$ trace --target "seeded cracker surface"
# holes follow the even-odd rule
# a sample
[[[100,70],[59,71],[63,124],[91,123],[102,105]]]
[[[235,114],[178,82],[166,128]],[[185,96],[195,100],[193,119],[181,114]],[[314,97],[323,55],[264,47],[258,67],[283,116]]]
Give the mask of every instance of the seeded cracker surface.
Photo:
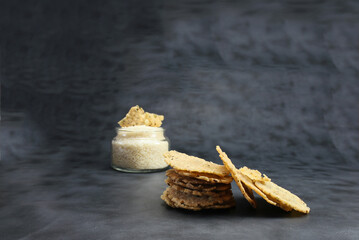
[[[309,213],[310,209],[305,203],[304,201],[294,194],[272,182],[255,182],[255,185],[260,189],[266,194],[272,198],[275,202],[279,203],[278,205],[287,211],[289,211],[285,209],[293,209],[303,213]]]
[[[271,179],[270,179],[265,175],[262,176],[262,173],[257,170],[249,169],[249,168],[245,166],[239,169],[239,170],[243,175],[248,177],[249,178],[253,181],[271,181]]]
[[[126,115],[122,120],[117,123],[122,127],[138,126],[143,125],[153,127],[160,127],[162,124],[163,119],[164,121],[164,117],[163,115],[159,115],[152,113],[145,112],[142,108],[137,105],[133,107],[132,107]]]
[[[189,172],[197,172],[202,174],[204,173],[213,174],[222,177],[229,175],[229,171],[227,170],[225,166],[210,162],[200,158],[192,156],[172,150],[164,154],[165,160],[169,165],[178,171],[179,170]]]

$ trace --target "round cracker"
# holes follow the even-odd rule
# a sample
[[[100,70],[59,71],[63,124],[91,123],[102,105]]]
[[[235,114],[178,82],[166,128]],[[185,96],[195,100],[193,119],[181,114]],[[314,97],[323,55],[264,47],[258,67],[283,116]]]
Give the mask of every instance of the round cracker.
[[[178,174],[174,169],[170,169],[166,171],[166,174],[170,180],[177,184],[182,186],[188,188],[196,190],[204,190],[208,191],[215,190],[221,191],[224,190],[231,189],[231,185],[228,183],[229,184],[223,183],[211,183],[207,181]]]
[[[203,207],[195,207],[187,206],[186,204],[182,203],[175,203],[171,202],[173,208],[181,208],[189,210],[198,211],[208,209],[225,209],[234,207],[236,204],[234,199],[232,199],[228,201],[221,204],[217,204]]]
[[[226,195],[233,195],[231,190],[219,191],[200,191],[186,188],[176,184],[174,184],[171,182],[166,182],[170,187],[178,191],[180,191],[189,194],[199,196],[207,196],[220,197]]]
[[[181,178],[175,179],[168,178],[164,180],[168,185],[173,184],[179,185],[179,186],[193,190],[204,191],[223,191],[232,189],[230,184],[193,184],[190,182],[183,182]]]
[[[175,202],[171,201],[171,200],[168,195],[168,187],[161,196],[161,199],[163,199],[167,205],[173,208],[180,208],[196,211],[202,210],[202,208],[200,207],[193,207],[187,206],[184,204],[176,204]]]
[[[181,208],[191,210],[198,211],[202,209],[201,207],[190,207],[183,204],[177,204],[172,201],[171,200],[168,195],[168,187],[161,196],[161,199],[164,200],[167,205],[173,208]]]
[[[181,181],[186,182],[191,182],[193,184],[209,184],[209,182],[204,180],[199,179],[192,177],[179,174],[175,169],[170,169],[166,171],[166,175],[173,180],[176,179],[181,179]]]
[[[231,176],[227,176],[221,177],[211,174],[200,173],[177,170],[174,170],[180,175],[185,176],[197,179],[206,181],[208,185],[208,183],[220,183],[229,184],[231,183],[233,179]]]
[[[234,199],[230,199],[230,200],[221,204],[217,204],[209,206],[203,207],[194,207],[188,206],[183,203],[176,203],[170,200],[167,193],[167,188],[163,194],[162,193],[161,199],[163,199],[167,205],[173,208],[180,208],[189,210],[198,211],[206,209],[222,209],[231,208],[235,206],[236,204]]]
[[[233,195],[226,195],[218,197],[206,196],[197,196],[178,191],[171,187],[169,187],[167,191],[167,195],[170,200],[176,204],[183,204],[190,207],[199,207],[203,208],[215,205],[222,204],[223,204],[233,199]]]
[[[281,206],[284,210],[292,208],[293,209],[300,212],[305,213],[309,213],[310,209],[303,200],[302,200],[297,196],[289,191],[283,188],[272,182],[265,181],[267,182],[255,182],[255,184],[258,188]]]
[[[231,208],[235,206],[236,205],[233,196],[228,200],[221,203],[212,205],[204,206],[189,206],[184,203],[186,202],[182,202],[178,201],[176,202],[172,201],[169,195],[170,188],[168,187],[163,193],[161,196],[161,199],[164,200],[167,205],[173,208],[180,208],[190,210],[197,211],[205,209],[222,209]]]
[[[176,207],[174,203],[169,199],[168,194],[168,187],[163,193],[161,196],[161,199],[165,201],[167,205],[173,208],[174,208]]]
[[[189,172],[204,173],[212,174],[223,177],[229,175],[229,171],[224,167],[226,166],[220,165],[197,157],[186,155],[188,154],[181,153],[174,150],[170,150],[172,151],[169,151],[164,154],[165,160],[165,162],[175,169]]]
[[[226,168],[228,169],[239,188],[246,200],[250,203],[253,208],[256,208],[256,202],[253,193],[249,190],[243,186],[242,182],[236,168],[228,157],[226,153],[222,151],[220,147],[216,145],[216,149],[219,154],[219,156],[223,162]]]

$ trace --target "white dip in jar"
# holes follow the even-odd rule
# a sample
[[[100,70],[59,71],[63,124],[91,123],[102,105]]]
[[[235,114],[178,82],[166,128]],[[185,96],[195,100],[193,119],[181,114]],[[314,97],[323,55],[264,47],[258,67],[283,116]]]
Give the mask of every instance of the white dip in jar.
[[[164,133],[164,129],[160,127],[137,126],[128,127],[116,128],[117,136],[112,139],[112,160],[111,165],[116,170],[126,172],[151,172],[160,171],[166,169],[168,166],[164,159],[163,154],[169,150],[169,142]]]

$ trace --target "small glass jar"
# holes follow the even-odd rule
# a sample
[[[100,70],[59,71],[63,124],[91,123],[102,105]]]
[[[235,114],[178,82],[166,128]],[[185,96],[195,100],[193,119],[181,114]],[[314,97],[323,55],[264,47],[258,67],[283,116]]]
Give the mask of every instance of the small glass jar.
[[[169,140],[165,137],[163,128],[159,127],[137,126],[132,127],[116,128],[117,136],[114,137],[112,141],[112,157],[111,166],[116,170],[124,172],[139,173],[163,171],[169,166],[164,160],[163,154],[169,150]]]

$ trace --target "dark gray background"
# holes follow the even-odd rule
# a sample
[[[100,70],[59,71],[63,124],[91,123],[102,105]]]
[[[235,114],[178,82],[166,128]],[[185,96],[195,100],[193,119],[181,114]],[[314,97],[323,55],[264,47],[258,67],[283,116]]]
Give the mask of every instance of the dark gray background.
[[[359,3],[351,1],[239,1],[38,1],[34,2],[2,1],[0,8],[1,145],[0,178],[0,239],[59,239],[184,238],[193,236],[199,239],[226,237],[289,239],[358,239],[359,195],[358,179],[359,162]],[[221,163],[214,148],[218,143],[238,167],[244,165],[261,170],[279,184],[298,194],[313,209],[309,215],[287,214],[260,201],[258,210],[252,210],[233,185],[238,207],[234,210],[193,214],[167,208],[158,197],[165,188],[164,173],[134,175],[118,173],[110,169],[110,144],[117,122],[136,103],[148,111],[165,115],[164,127],[174,149]]]

